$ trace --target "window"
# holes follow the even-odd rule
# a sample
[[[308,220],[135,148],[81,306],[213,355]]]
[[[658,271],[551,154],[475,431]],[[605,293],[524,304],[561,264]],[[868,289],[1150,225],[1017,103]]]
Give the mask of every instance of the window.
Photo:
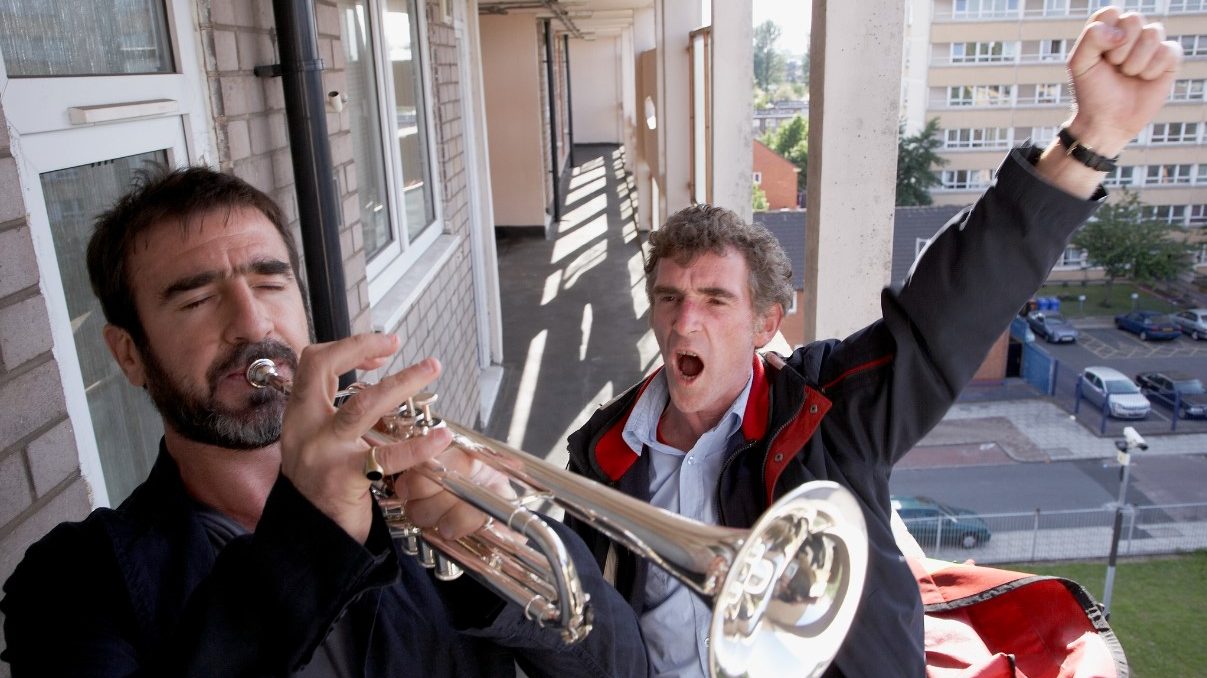
[[[1187,207],[1186,205],[1150,205],[1145,207],[1144,214],[1145,219],[1153,221],[1157,221],[1172,225],[1179,225],[1184,224]]]
[[[1014,85],[975,85],[973,86],[948,86],[947,91],[947,102],[949,106],[1010,106],[1013,100],[1014,90]]]
[[[987,169],[981,170],[944,170],[940,176],[942,189],[949,190],[978,190],[987,188],[992,178],[992,171]]]
[[[1088,263],[1088,253],[1086,250],[1070,246],[1065,249],[1056,265],[1057,267],[1072,268],[1082,268]]]
[[[944,130],[944,149],[981,149],[1008,148],[1011,144],[1011,130],[1007,128],[959,128]]]
[[[1207,226],[1207,204],[1197,204],[1189,206],[1189,216],[1186,224],[1191,227],[1202,227]]]
[[[1046,126],[1042,127],[1035,127],[1031,128],[1030,136],[1032,143],[1038,146],[1045,147],[1056,137],[1057,127],[1053,126]]]
[[[1018,12],[1018,0],[954,0],[953,7],[953,16],[957,18],[990,18],[1015,16]]]
[[[1043,16],[1063,16],[1068,14],[1069,10],[1069,4],[1068,0],[1044,0]]]
[[[1067,50],[1067,40],[1064,39],[1040,40],[1040,61],[1062,61],[1065,59]]]
[[[951,63],[983,63],[1012,62],[1016,60],[1018,52],[1018,42],[998,42],[976,42],[954,43],[950,44]]]
[[[341,0],[340,7],[341,42],[347,62],[350,117],[370,299],[374,302],[382,297],[439,234],[434,188],[428,107],[427,56],[424,49],[422,12],[416,11],[416,0]]]
[[[0,46],[8,78],[171,73],[175,71],[164,2],[160,0],[133,0],[104,3],[49,3],[37,0],[8,0],[0,14]]]
[[[762,173],[758,171],[754,171],[752,178],[754,185],[761,185]]]
[[[1195,165],[1187,164],[1180,164],[1176,165],[1148,165],[1144,185],[1192,184],[1192,170]]]
[[[1111,187],[1129,186],[1134,184],[1136,166],[1118,166],[1106,175],[1102,182],[1104,186]]]
[[[1051,84],[1037,84],[1035,87],[1035,103],[1040,104],[1051,104],[1060,103],[1062,99],[1062,85],[1059,83]]]
[[[1185,35],[1183,36],[1173,36],[1168,39],[1180,42],[1183,48],[1184,57],[1194,57],[1207,56],[1207,35]]]
[[[1170,101],[1200,101],[1204,100],[1204,91],[1207,80],[1203,79],[1180,79],[1175,81],[1170,96]]]
[[[1155,123],[1151,124],[1150,143],[1157,144],[1196,143],[1198,139],[1199,123],[1168,122],[1170,123]]]
[[[1207,12],[1207,0],[1170,0],[1169,13],[1178,13]]]

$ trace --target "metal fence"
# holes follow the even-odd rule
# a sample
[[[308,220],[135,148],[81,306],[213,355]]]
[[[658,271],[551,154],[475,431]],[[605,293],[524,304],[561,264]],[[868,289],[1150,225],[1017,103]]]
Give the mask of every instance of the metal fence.
[[[975,560],[978,564],[1011,563],[1062,560],[1080,560],[1106,558],[1110,550],[1115,510],[1114,506],[1096,509],[997,514],[961,515],[956,518],[903,520],[928,557],[952,561]],[[1156,506],[1125,506],[1118,550],[1120,556],[1170,554],[1207,549],[1207,502]],[[978,538],[967,538],[974,533]]]

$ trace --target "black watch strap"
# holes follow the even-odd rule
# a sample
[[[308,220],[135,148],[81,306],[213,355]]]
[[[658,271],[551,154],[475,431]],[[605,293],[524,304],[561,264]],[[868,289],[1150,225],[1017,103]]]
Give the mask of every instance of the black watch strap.
[[[1091,148],[1082,144],[1070,133],[1066,127],[1061,127],[1058,132],[1058,138],[1066,150],[1066,155],[1078,161],[1093,170],[1107,172],[1113,171],[1117,166],[1118,155],[1112,158],[1098,154]]]

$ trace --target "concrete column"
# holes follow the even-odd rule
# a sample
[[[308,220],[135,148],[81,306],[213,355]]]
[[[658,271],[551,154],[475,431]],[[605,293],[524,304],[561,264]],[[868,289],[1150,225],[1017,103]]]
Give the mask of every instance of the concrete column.
[[[691,69],[689,48],[691,31],[700,27],[700,0],[661,0],[655,4],[659,17],[658,23],[658,117],[662,178],[662,200],[665,210],[657,221],[661,223],[665,217],[691,204],[690,187],[691,167],[690,163],[691,115],[690,83]]]
[[[856,3],[845,0],[814,0],[811,39],[810,118],[807,207],[809,214],[806,243],[804,321],[805,340],[828,337],[842,337],[880,317],[879,294],[890,278],[895,188],[896,155],[903,38],[904,5],[896,0],[871,0]]]
[[[714,2],[712,10],[712,107],[712,202],[737,212],[746,222],[752,219],[751,205],[753,114],[749,98],[726,94],[753,91],[753,33],[751,4],[747,2]]]

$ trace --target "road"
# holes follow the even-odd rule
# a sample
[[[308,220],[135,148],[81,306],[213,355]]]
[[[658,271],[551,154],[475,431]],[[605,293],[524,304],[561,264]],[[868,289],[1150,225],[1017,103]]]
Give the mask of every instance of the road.
[[[938,501],[984,514],[1067,510],[1100,508],[1115,503],[1119,489],[1119,465],[1113,460],[1078,460],[1043,463],[1007,463],[1001,464],[898,468],[893,474],[889,487],[894,495],[917,495],[928,496]],[[1144,457],[1143,452],[1135,452],[1133,459],[1127,502],[1139,506],[1207,502],[1207,454]]]

